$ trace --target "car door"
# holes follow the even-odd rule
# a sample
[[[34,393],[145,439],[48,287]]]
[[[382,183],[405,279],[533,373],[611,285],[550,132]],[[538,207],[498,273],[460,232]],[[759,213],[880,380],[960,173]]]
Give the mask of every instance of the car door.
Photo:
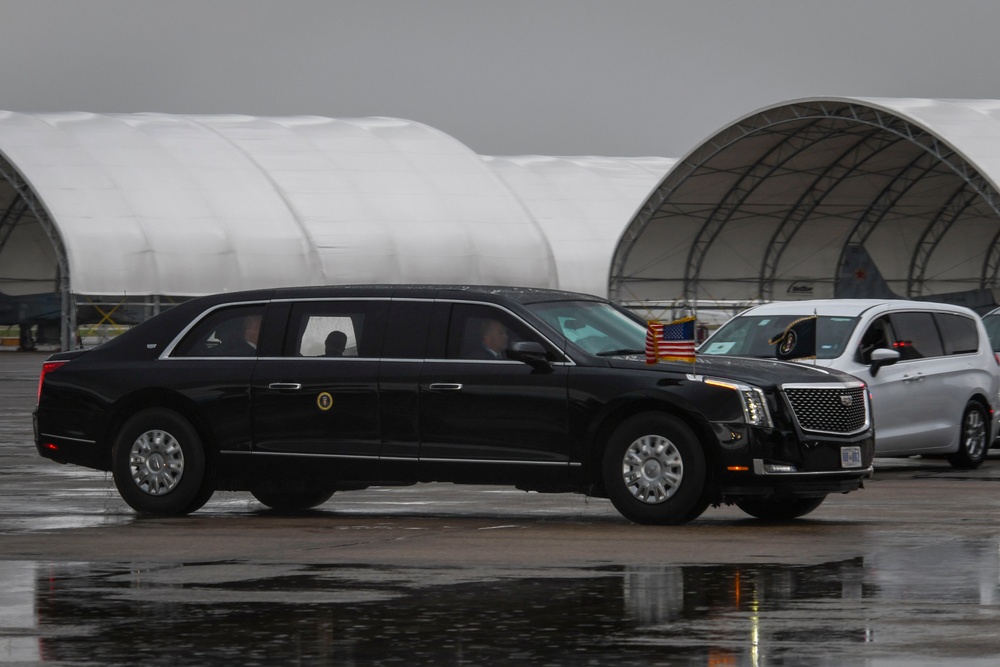
[[[192,325],[175,347],[166,351],[169,363],[160,364],[158,381],[164,385],[179,387],[188,398],[197,404],[207,426],[215,436],[214,445],[218,450],[247,453],[252,448],[252,427],[251,382],[257,359],[257,348],[261,322],[265,313],[265,303],[259,302],[234,305],[222,305],[206,313]]]
[[[455,303],[447,305],[447,346],[442,358],[425,360],[420,376],[420,458],[422,463],[480,463],[485,466],[507,463],[517,466],[568,466],[569,456],[567,389],[567,364],[559,351],[533,328],[507,310],[488,304]],[[497,356],[484,347],[484,337],[497,336],[497,325],[502,326],[507,345],[517,341],[537,341],[545,347],[553,363],[550,369],[536,369],[525,363],[505,358],[503,351]]]
[[[902,355],[897,363],[880,368],[876,376],[866,378],[872,390],[877,453],[883,455],[929,451],[946,447],[957,433],[950,433],[958,418],[954,414],[957,409],[960,418],[961,407],[954,408],[957,398],[947,391],[945,376],[947,360],[943,355],[942,342],[931,312],[908,311],[890,313],[879,322],[891,336],[889,344]]]
[[[287,324],[283,342],[275,355],[259,357],[252,384],[254,451],[262,453],[302,454],[376,460],[379,454],[381,442],[379,419],[378,359],[389,300],[367,299],[329,299],[325,300],[303,300],[286,304]],[[327,339],[333,344],[328,353]]]
[[[382,436],[381,459],[405,466],[399,472],[400,476],[408,476],[419,459],[419,384],[421,371],[427,351],[428,333],[435,306],[433,298],[434,290],[429,290],[422,295],[414,291],[409,292],[407,298],[394,298],[390,306],[379,370],[380,412]]]

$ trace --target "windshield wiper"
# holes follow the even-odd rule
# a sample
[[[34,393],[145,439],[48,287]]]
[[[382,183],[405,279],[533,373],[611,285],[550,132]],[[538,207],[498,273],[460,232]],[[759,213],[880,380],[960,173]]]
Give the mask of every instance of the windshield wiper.
[[[605,351],[597,353],[597,356],[613,356],[634,355],[645,354],[645,350],[636,350],[627,348]]]

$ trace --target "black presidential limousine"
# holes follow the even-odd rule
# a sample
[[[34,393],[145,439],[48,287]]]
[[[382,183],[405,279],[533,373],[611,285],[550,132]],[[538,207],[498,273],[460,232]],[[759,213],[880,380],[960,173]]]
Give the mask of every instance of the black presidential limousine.
[[[389,483],[444,482],[509,485],[544,492],[575,492],[609,498],[623,516],[638,523],[671,524],[694,520],[710,505],[734,503],[752,516],[769,519],[795,518],[814,510],[828,494],[855,491],[870,474],[874,445],[866,384],[846,374],[795,363],[727,357],[699,358],[696,363],[644,363],[645,321],[601,298],[558,291],[512,287],[398,285],[288,288],[215,295],[182,303],[96,348],[54,354],[44,363],[34,421],[36,446],[42,457],[111,472],[121,496],[137,512],[175,516],[200,509],[216,489],[245,490],[271,509],[294,510],[318,506],[336,491]]]

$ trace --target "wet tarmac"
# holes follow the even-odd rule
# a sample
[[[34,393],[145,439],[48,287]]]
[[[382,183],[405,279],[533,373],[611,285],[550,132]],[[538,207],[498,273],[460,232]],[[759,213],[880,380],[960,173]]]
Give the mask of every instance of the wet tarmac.
[[[733,507],[713,508],[691,525],[668,528],[642,527],[625,522],[607,502],[570,495],[530,494],[500,487],[462,487],[434,484],[340,493],[316,511],[286,515],[266,511],[247,494],[221,493],[190,518],[139,518],[120,500],[108,475],[41,460],[32,449],[30,419],[42,355],[3,353],[0,364],[0,665],[703,665],[715,666],[816,665],[1000,665],[1000,451],[978,471],[954,471],[938,460],[878,461],[876,476],[859,492],[831,498],[805,520],[769,524],[751,519]]]

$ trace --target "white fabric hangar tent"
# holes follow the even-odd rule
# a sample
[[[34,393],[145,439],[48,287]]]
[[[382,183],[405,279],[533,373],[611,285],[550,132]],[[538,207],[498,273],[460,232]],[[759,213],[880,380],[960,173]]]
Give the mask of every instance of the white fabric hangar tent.
[[[452,137],[420,123],[392,118],[335,119],[318,117],[183,116],[162,114],[0,114],[0,315],[12,297],[53,294],[66,347],[79,306],[91,304],[101,313],[135,299],[149,315],[174,300],[209,293],[270,286],[375,282],[511,284],[560,288],[599,294],[653,312],[694,306],[733,308],[757,301],[806,297],[973,294],[979,303],[993,303],[1000,276],[1000,101],[857,98],[813,98],[776,104],[741,117],[694,147],[684,158],[481,157]]]
[[[528,210],[550,243],[558,269],[559,284],[562,289],[606,296],[612,257],[618,238],[641,204],[677,160],[667,158],[647,157],[637,158],[514,156],[510,157],[484,157],[487,163],[504,181]]]
[[[112,310],[138,304],[147,317],[175,300],[211,293],[275,286],[362,283],[464,283],[556,287],[605,295],[614,240],[672,162],[656,159],[558,159],[547,165],[543,179],[533,159],[484,158],[444,133],[417,122],[391,118],[204,116],[158,114],[24,113],[0,112],[0,290],[6,297],[53,294],[61,311],[63,348],[70,344],[79,306],[89,306],[113,322]],[[552,248],[554,238],[568,247],[557,255]],[[588,202],[577,199],[589,189]]]
[[[994,301],[1000,267],[1000,101],[854,98],[813,98],[776,104],[740,118],[693,148],[660,183],[628,225],[615,251],[609,291],[612,298],[624,303],[705,306],[812,297],[885,296],[870,292],[880,272],[882,292],[913,298],[973,293],[983,305]]]

